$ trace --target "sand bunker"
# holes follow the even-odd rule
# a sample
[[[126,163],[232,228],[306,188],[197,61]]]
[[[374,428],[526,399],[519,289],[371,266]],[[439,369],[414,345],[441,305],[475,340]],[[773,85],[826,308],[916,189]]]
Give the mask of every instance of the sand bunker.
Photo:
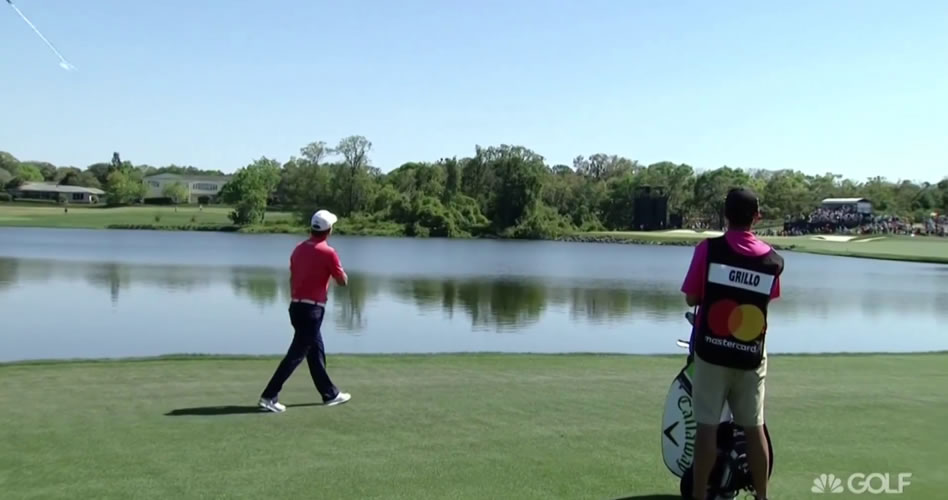
[[[810,239],[832,242],[848,242],[858,237],[856,236],[851,236],[829,235],[818,235],[813,237]]]
[[[853,242],[856,243],[861,243],[875,241],[882,240],[886,238],[884,237],[876,237],[872,238],[863,239]]]
[[[696,236],[707,236],[712,237],[721,236],[723,233],[719,231],[715,231],[711,230],[707,231],[698,231],[687,229],[678,229],[674,230],[670,230],[665,232],[665,234],[695,235]]]

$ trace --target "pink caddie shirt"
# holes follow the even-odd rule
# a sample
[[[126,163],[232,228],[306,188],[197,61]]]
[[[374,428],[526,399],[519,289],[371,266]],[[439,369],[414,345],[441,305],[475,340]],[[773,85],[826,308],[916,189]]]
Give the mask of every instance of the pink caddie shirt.
[[[703,300],[704,286],[706,281],[708,250],[708,241],[704,239],[695,249],[691,263],[682,286],[681,291],[687,295],[693,295]],[[748,256],[758,256],[763,255],[771,251],[771,247],[757,238],[752,232],[746,231],[729,230],[725,234],[725,239],[732,249],[741,254]],[[771,301],[780,297],[780,282],[778,276],[774,283],[771,293]]]

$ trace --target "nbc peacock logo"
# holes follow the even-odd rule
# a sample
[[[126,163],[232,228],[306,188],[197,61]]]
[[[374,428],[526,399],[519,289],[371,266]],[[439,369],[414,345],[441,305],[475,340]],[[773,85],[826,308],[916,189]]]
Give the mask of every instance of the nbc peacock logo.
[[[842,485],[842,481],[833,474],[826,474],[824,473],[813,480],[813,485],[811,488],[811,492],[816,493],[841,493],[845,490]]]

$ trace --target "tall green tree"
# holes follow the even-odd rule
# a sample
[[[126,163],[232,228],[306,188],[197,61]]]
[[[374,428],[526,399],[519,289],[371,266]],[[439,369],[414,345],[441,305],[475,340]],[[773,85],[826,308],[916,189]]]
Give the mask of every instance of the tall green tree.
[[[480,161],[486,164],[491,176],[493,183],[486,213],[498,231],[515,226],[540,202],[542,182],[547,171],[542,156],[522,146],[501,145],[477,150],[477,155]]]
[[[576,157],[573,161],[573,167],[578,174],[589,177],[596,180],[607,180],[611,178],[637,172],[640,168],[638,163],[617,155],[612,155],[601,153],[597,153],[590,156],[588,159],[583,156]]]
[[[697,211],[706,215],[708,219],[719,228],[723,228],[725,224],[724,213],[724,204],[728,191],[733,188],[747,186],[750,182],[750,175],[744,171],[725,166],[718,169],[703,173],[695,179],[694,196],[695,207]]]
[[[244,225],[262,222],[265,216],[268,199],[280,181],[280,163],[273,159],[263,157],[237,171],[229,182],[222,188],[220,195],[224,202],[233,205],[234,209],[229,216],[235,224]]]
[[[184,203],[188,201],[189,191],[186,185],[180,182],[174,182],[176,183],[167,184],[162,190],[162,196],[171,200],[175,204]]]
[[[461,165],[461,188],[462,192],[477,201],[482,211],[487,211],[492,194],[492,190],[494,182],[494,176],[487,157],[483,152],[481,146],[475,146],[475,157],[462,160]]]
[[[16,168],[19,163],[19,161],[16,157],[9,153],[5,151],[0,151],[0,168],[12,173]]]
[[[95,177],[101,186],[105,186],[107,183],[107,177],[111,170],[111,164],[107,163],[96,163],[87,167],[85,171]]]
[[[314,212],[323,208],[339,211],[335,204],[333,190],[332,173],[329,166],[321,165],[304,160],[298,160],[284,168],[284,176],[281,180],[281,189],[285,190],[289,206],[294,208],[300,216],[300,220],[307,223]]]
[[[219,170],[207,170],[188,165],[189,166],[180,166],[172,164],[164,167],[138,166],[148,175],[156,175],[165,173],[186,176],[224,176],[225,174]],[[106,165],[104,164],[96,164],[99,165]]]
[[[355,135],[343,138],[333,151],[337,154],[342,156],[341,162],[334,166],[333,179],[335,190],[338,194],[337,205],[341,214],[345,216],[360,211],[366,207],[372,195],[373,179],[368,154],[373,146],[369,140],[362,136]]]
[[[442,201],[449,204],[457,195],[460,191],[461,187],[461,168],[456,157],[448,159],[442,159],[439,163],[443,166],[445,175],[445,181],[444,190],[442,194]]]
[[[634,222],[634,203],[636,190],[641,184],[641,176],[630,174],[611,179],[606,185],[606,195],[602,202],[603,221],[610,229],[635,230],[640,229],[633,226]]]
[[[677,164],[665,161],[649,165],[646,169],[639,169],[637,176],[640,185],[664,188],[668,198],[668,211],[675,213],[680,212],[687,208],[694,198],[694,186],[695,180],[693,167],[685,164]]]
[[[126,165],[113,170],[108,174],[105,188],[106,196],[106,200],[109,205],[114,206],[126,205],[138,202],[142,200],[146,193],[146,188],[143,182],[140,172]]]
[[[771,176],[764,188],[759,194],[762,200],[762,212],[766,217],[775,218],[781,218],[798,215],[808,212],[819,203],[815,193],[808,186],[806,176],[799,172],[789,171],[780,171]]]
[[[322,164],[324,159],[333,152],[324,141],[314,141],[300,149],[300,153],[303,159],[309,163],[314,165],[318,165]]]
[[[44,181],[43,173],[34,165],[26,163],[19,163],[13,167],[10,171],[14,178],[22,182],[40,182]]]
[[[948,178],[940,181],[937,185],[937,190],[940,201],[939,207],[942,212],[948,214]]]

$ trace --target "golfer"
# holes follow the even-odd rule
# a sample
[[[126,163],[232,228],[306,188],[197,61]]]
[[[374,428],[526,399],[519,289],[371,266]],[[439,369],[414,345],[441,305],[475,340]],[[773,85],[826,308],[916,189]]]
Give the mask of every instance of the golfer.
[[[295,331],[291,345],[263,392],[259,401],[259,406],[273,412],[283,412],[287,408],[278,401],[278,395],[287,380],[305,357],[313,381],[325,405],[332,406],[350,401],[351,394],[340,392],[331,380],[326,370],[325,351],[320,329],[324,317],[330,277],[341,286],[347,286],[348,279],[335,250],[326,242],[338,217],[326,210],[319,210],[311,218],[311,237],[298,244],[290,257],[291,289],[290,319]]]
[[[692,341],[694,350],[693,401],[697,423],[694,466],[693,499],[706,500],[709,477],[716,460],[716,436],[725,401],[729,406],[736,424],[744,427],[748,441],[748,458],[754,489],[758,499],[766,499],[769,475],[768,445],[764,430],[764,402],[767,361],[765,342],[767,330],[767,312],[770,301],[780,296],[779,278],[784,268],[783,258],[768,245],[755,237],[750,228],[760,219],[758,196],[750,189],[732,189],[724,202],[728,228],[724,235],[703,241],[696,249],[682,289],[690,306],[699,306]]]

